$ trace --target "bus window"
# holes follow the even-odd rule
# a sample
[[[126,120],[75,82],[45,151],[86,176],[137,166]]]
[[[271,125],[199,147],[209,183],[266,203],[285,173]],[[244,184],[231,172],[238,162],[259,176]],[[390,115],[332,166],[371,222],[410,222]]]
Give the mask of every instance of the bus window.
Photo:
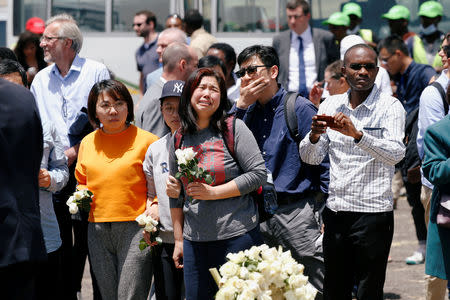
[[[156,16],[157,20],[157,25],[156,30],[161,31],[164,27],[166,17],[169,15],[169,9],[170,1],[164,0],[153,0],[149,1],[135,0],[114,0],[112,10],[112,31],[117,31],[121,32],[128,31],[133,31],[132,25],[134,16],[138,11],[145,10],[149,10],[153,12]]]
[[[25,25],[27,20],[32,17],[39,17],[45,20],[47,19],[46,12],[47,5],[47,0],[14,0],[13,25],[13,34],[18,35],[25,30]]]
[[[100,32],[105,31],[105,0],[87,0],[83,1],[71,0],[52,0],[52,15],[58,15],[56,14],[66,13],[72,15],[77,22],[80,30],[88,32]]]

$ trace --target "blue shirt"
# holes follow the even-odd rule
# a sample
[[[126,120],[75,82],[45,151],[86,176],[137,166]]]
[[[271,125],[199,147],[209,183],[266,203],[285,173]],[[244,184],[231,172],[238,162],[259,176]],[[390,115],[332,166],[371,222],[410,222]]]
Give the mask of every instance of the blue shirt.
[[[247,110],[238,108],[234,105],[231,111],[235,113],[237,118],[243,119],[255,137],[262,154],[265,161],[266,167],[272,174],[274,184],[277,192],[288,193],[292,194],[310,191],[321,191],[327,193],[328,189],[329,177],[328,162],[325,162],[318,166],[313,166],[302,162],[299,155],[298,145],[291,136],[285,120],[284,111],[284,97],[287,92],[281,87],[273,98],[263,107],[259,102],[249,106]],[[298,130],[301,140],[309,133],[312,121],[312,117],[317,113],[317,108],[308,100],[299,96],[296,100],[295,107],[298,123]]]
[[[60,137],[65,150],[71,146],[69,141],[68,132],[72,124],[76,121],[78,114],[83,107],[87,107],[87,101],[90,90],[95,83],[110,78],[107,68],[101,63],[88,59],[82,58],[77,55],[74,59],[68,73],[63,78],[55,64],[50,65],[36,74],[30,89],[35,98],[40,114],[42,120],[51,120],[55,127]]]
[[[413,61],[406,70],[404,74],[401,74],[397,83],[397,96],[406,111],[407,115],[419,106],[419,102],[420,96],[422,92],[428,85],[431,78],[436,74],[435,70],[431,66],[422,64],[418,64]]]
[[[141,45],[137,50],[135,55],[137,64],[137,68],[140,73],[141,71],[143,76],[144,92],[145,92],[147,88],[146,81],[147,74],[149,74],[161,66],[159,60],[159,55],[156,51],[157,47],[157,38],[148,44]]]

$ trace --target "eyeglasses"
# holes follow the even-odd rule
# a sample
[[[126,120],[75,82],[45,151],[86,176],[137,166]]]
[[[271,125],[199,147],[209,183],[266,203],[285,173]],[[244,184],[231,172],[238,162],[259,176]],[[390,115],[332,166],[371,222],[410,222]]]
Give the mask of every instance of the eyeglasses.
[[[59,37],[45,36],[45,35],[40,38],[40,42],[47,41],[57,40],[66,39],[66,37]]]
[[[162,106],[161,110],[162,110],[163,113],[170,114],[172,115],[179,112],[178,111],[174,106]]]
[[[359,70],[363,68],[363,67],[367,70],[372,70],[376,69],[377,66],[373,63],[363,64],[355,63],[353,63],[349,65],[350,68],[354,70]]]
[[[246,75],[244,74],[248,74],[250,76],[252,76],[257,70],[257,68],[262,67],[268,68],[270,66],[262,65],[256,65],[254,66],[250,66],[246,68],[242,68],[238,71],[235,73],[238,78],[244,77]]]
[[[383,64],[387,64],[389,60],[395,53],[394,53],[389,56],[385,58],[380,58],[381,63]]]
[[[137,26],[138,27],[139,27],[143,24],[145,23],[133,23],[132,26],[133,27]]]
[[[112,104],[108,102],[102,102],[97,106],[101,109],[106,112],[110,112],[113,107],[117,112],[125,110],[127,107],[127,103],[124,101],[118,100],[120,101],[117,101],[113,104]]]
[[[305,15],[287,15],[287,19],[290,20],[292,18],[296,19],[295,20],[299,19]]]

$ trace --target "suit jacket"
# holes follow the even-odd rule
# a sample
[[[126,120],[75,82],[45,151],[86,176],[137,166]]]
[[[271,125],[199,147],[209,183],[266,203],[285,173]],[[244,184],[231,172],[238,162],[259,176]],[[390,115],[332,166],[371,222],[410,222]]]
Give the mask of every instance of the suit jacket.
[[[318,81],[323,81],[325,68],[331,63],[339,59],[339,50],[335,42],[334,37],[330,32],[317,28],[311,28],[316,60],[316,69],[318,76]],[[280,68],[278,78],[278,82],[286,89],[288,88],[289,72],[289,59],[291,40],[291,30],[282,32],[274,37],[272,45],[275,49],[280,59]]]
[[[38,175],[43,151],[43,136],[41,123],[38,111],[33,95],[26,89],[10,82],[0,79],[0,221],[0,268],[13,264],[28,261],[38,261],[46,258],[46,254],[40,220]]]

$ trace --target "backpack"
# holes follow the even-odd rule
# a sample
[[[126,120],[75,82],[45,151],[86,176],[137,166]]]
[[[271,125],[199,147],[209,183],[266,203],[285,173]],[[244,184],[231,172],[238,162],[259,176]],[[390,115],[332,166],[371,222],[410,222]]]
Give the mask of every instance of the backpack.
[[[444,115],[447,115],[449,110],[449,104],[446,99],[446,93],[442,87],[438,82],[434,81],[434,82],[430,84],[432,86],[436,88],[440,94],[443,101],[444,111],[445,112]]]
[[[284,98],[284,113],[285,121],[291,136],[297,144],[299,144],[301,140],[301,139],[298,132],[298,121],[297,116],[295,112],[295,103],[297,98],[299,94],[296,92],[288,92]]]

